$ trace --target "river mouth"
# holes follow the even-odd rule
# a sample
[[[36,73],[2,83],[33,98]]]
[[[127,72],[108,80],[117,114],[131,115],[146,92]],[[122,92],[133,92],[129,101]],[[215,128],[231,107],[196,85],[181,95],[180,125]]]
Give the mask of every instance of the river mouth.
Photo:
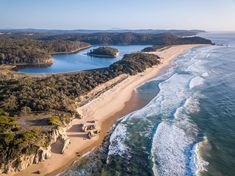
[[[22,66],[18,67],[16,71],[19,73],[30,74],[50,74],[65,73],[78,72],[80,71],[96,69],[106,67],[119,60],[121,60],[124,55],[127,54],[140,51],[145,48],[149,46],[150,45],[128,45],[124,46],[109,46],[114,48],[118,49],[120,54],[116,57],[115,58],[97,57],[91,56],[87,54],[89,51],[101,46],[94,46],[76,53],[68,54],[57,54],[53,55],[54,61],[52,64],[40,66]]]

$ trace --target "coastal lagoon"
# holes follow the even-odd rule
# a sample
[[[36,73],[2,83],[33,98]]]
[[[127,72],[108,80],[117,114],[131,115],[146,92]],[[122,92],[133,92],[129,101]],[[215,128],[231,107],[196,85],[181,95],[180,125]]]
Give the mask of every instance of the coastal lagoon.
[[[148,47],[148,45],[129,45],[125,46],[109,46],[115,48],[119,49],[119,53],[118,57],[114,58],[97,57],[93,57],[86,54],[91,50],[100,47],[98,46],[94,46],[76,53],[70,54],[61,54],[53,55],[54,61],[55,62],[51,65],[46,67],[40,67],[30,66],[19,68],[18,71],[19,73],[36,74],[47,74],[64,73],[81,71],[107,67],[113,63],[121,59],[125,54],[129,54],[135,52],[140,51],[146,47]]]
[[[145,176],[149,175],[170,176],[174,175],[181,176],[192,176],[201,174],[208,176],[218,176],[222,175],[231,176],[235,175],[235,127],[235,92],[234,94],[235,86],[234,82],[235,74],[235,34],[203,34],[203,36],[211,39],[216,43],[224,45],[222,46],[205,46],[194,48],[178,57],[173,63],[171,67],[162,71],[161,75],[153,79],[137,89],[140,96],[145,96],[145,92],[153,92],[152,99],[146,106],[123,117],[114,128],[111,134],[100,149],[91,153],[68,170],[62,174],[66,176],[89,175],[97,174],[98,175],[138,175]]]

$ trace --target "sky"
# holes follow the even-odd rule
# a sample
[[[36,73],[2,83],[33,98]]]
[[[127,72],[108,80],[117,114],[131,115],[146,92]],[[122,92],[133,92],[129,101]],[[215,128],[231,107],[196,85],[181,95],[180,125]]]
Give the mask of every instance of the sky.
[[[235,0],[0,0],[0,28],[3,29],[9,28],[13,29],[26,28],[55,29],[201,29],[209,31],[235,31]]]

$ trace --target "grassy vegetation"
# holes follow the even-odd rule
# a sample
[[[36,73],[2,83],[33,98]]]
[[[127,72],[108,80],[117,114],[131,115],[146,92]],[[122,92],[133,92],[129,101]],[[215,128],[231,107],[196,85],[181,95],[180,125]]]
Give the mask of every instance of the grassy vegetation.
[[[70,123],[71,121],[71,120],[70,116],[66,115],[62,114],[64,115],[55,115],[48,118],[48,125],[59,126],[64,126]]]
[[[53,125],[60,126],[61,125],[61,121],[59,117],[57,116],[53,116],[48,119],[48,124]]]

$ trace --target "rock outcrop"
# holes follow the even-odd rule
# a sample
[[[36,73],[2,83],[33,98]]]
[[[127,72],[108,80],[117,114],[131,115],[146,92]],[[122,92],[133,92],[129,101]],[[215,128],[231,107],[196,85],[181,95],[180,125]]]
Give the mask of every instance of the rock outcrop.
[[[45,149],[45,148],[40,147],[37,152],[37,153],[34,158],[34,162],[32,162],[36,164],[50,158],[51,156],[51,148],[49,145],[49,147]]]
[[[97,125],[96,125],[94,120],[92,121],[88,121],[90,122],[86,124],[82,124],[82,131],[86,133],[88,138],[90,139],[96,136],[100,133],[100,131],[97,127]]]
[[[66,131],[69,126],[65,128],[59,127],[58,127],[52,130],[50,136],[49,135],[50,141],[48,147],[39,147],[36,153],[31,155],[23,155],[20,157],[7,163],[2,164],[0,168],[0,174],[3,173],[14,173],[23,170],[29,166],[33,164],[36,164],[50,158],[52,154],[51,149],[51,145],[55,143],[56,143],[57,140],[62,140],[63,144],[62,150],[61,153],[63,154],[68,147],[69,143],[70,145],[70,140],[66,134]]]
[[[69,144],[70,144],[70,139],[68,138],[66,139],[64,139],[63,143],[63,147],[61,153],[62,154],[64,154],[65,150],[67,149]]]
[[[88,132],[88,131],[96,129],[96,125],[94,124],[90,124],[84,125],[83,123],[82,130],[84,132]]]
[[[70,145],[70,140],[67,135],[66,132],[66,130],[69,128],[70,124],[69,126],[65,128],[59,127],[58,126],[56,130],[55,128],[52,132],[51,137],[51,141],[50,145],[54,144],[54,142],[55,144],[57,140],[61,140],[63,144],[62,150],[61,153],[62,155],[68,147],[69,143]]]
[[[87,135],[89,139],[90,139],[96,136],[100,133],[100,131],[96,129],[89,131]]]
[[[18,172],[22,170],[23,170],[29,166],[33,164],[36,164],[45,160],[51,157],[51,148],[50,146],[47,148],[43,148],[41,147],[38,149],[36,154],[28,155],[23,155],[19,158],[15,160],[10,161],[6,164],[4,164],[0,170],[0,173],[11,173]]]

